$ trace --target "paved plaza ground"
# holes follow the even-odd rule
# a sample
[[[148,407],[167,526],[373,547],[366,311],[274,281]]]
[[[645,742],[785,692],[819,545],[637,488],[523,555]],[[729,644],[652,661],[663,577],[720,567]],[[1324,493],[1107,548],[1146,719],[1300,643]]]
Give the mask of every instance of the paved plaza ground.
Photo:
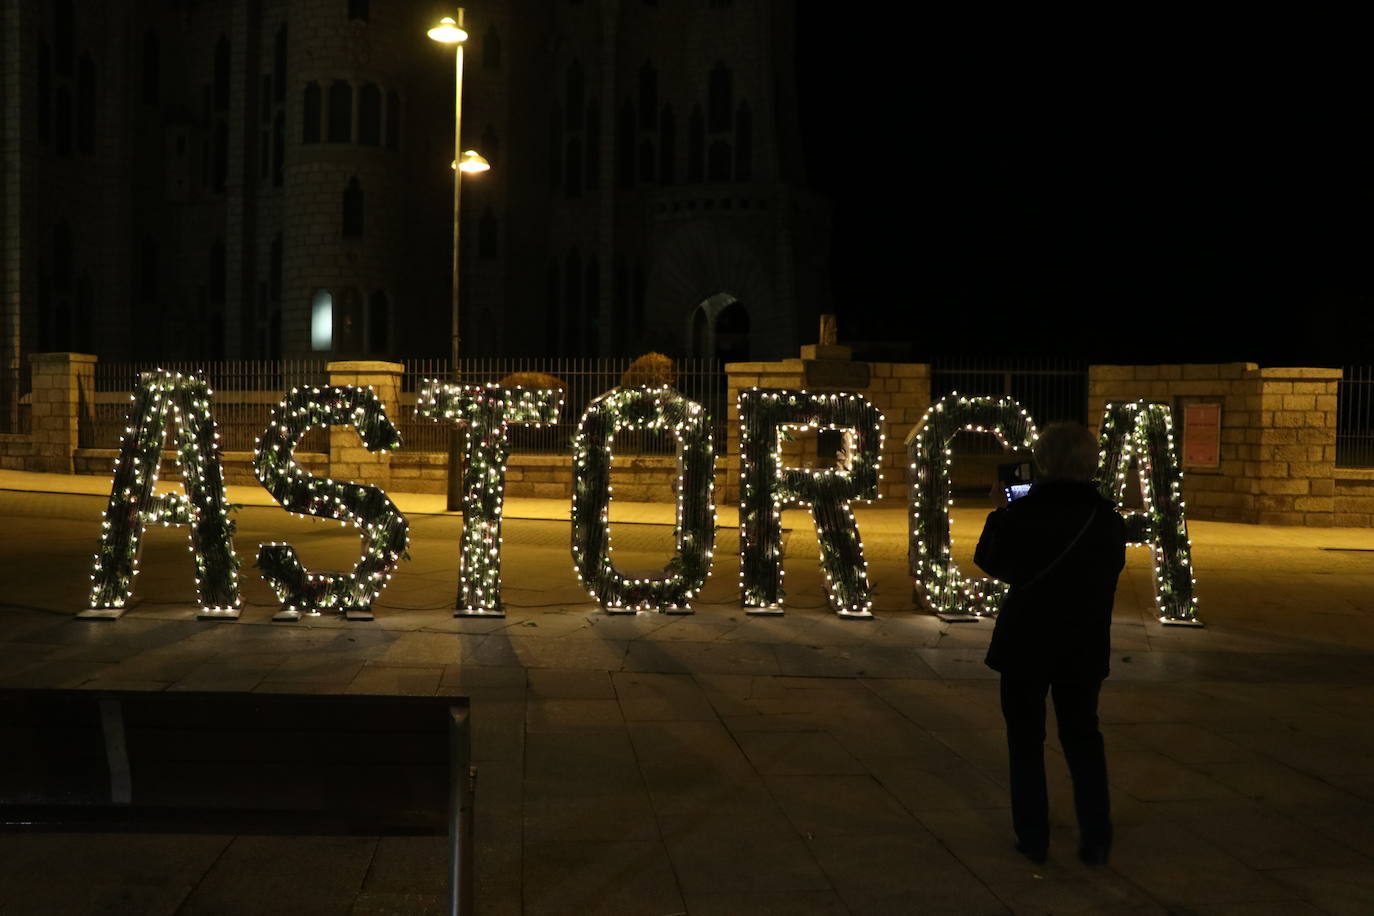
[[[1112,674],[1101,695],[1117,836],[1110,866],[1090,869],[1077,863],[1069,779],[1051,727],[1048,749],[1054,829],[1049,863],[1035,868],[1012,849],[1004,741],[994,674],[981,664],[991,624],[947,624],[915,608],[905,565],[905,508],[887,503],[857,513],[877,594],[875,621],[840,620],[826,610],[809,517],[787,513],[785,617],[747,617],[739,606],[734,507],[722,507],[714,570],[693,616],[605,616],[580,588],[571,567],[566,502],[508,499],[504,560],[506,619],[454,620],[459,521],[436,497],[391,494],[411,521],[411,552],[365,624],[325,617],[297,624],[271,623],[274,599],[251,565],[258,542],[291,540],[311,568],[350,568],[359,543],[351,529],[288,516],[261,489],[233,487],[246,608],[240,622],[198,622],[184,529],[149,529],[136,601],[121,621],[72,620],[85,603],[107,480],[0,471],[0,686],[282,692],[463,695],[471,697],[478,768],[478,913],[488,914],[1084,914],[1374,914],[1374,533],[1361,529],[1296,529],[1200,522],[1191,525],[1203,629],[1162,627],[1155,619],[1147,551],[1133,548],[1117,594]],[[440,838],[15,835],[0,835],[0,913],[424,913],[441,911],[446,841]],[[661,568],[671,549],[671,506],[614,504],[616,562],[625,570]],[[966,565],[986,508],[954,509],[955,558]]]

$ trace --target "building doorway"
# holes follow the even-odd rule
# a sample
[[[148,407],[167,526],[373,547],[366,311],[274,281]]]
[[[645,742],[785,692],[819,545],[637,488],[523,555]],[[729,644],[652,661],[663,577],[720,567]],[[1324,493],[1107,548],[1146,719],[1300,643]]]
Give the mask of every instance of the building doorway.
[[[749,360],[749,345],[750,323],[747,308],[730,293],[719,293],[702,301],[692,313],[690,332],[692,355],[699,358],[711,358],[726,362],[740,362]]]

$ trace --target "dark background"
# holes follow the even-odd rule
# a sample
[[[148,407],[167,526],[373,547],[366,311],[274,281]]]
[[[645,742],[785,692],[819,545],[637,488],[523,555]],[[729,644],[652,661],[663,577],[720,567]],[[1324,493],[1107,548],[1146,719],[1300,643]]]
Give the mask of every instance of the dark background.
[[[1234,19],[1207,21],[1180,10],[1175,17],[1131,20],[1117,13],[1050,20],[924,18],[846,23],[836,8],[802,2],[799,14],[798,66],[801,119],[809,181],[833,201],[832,279],[842,341],[906,341],[910,354],[1067,356],[1097,361],[1248,360],[1277,365],[1333,365],[1371,360],[1370,218],[1372,153],[1368,129],[1370,68],[1356,41],[1365,30],[1352,18]]]

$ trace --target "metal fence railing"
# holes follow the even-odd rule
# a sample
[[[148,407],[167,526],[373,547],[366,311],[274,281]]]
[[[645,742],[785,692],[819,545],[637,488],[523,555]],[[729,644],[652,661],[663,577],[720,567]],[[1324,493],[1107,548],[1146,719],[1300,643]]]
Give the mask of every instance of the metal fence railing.
[[[931,366],[931,401],[953,392],[967,395],[1012,396],[1025,408],[1040,427],[1056,421],[1087,423],[1088,363],[1084,361],[1027,358],[1016,360],[989,360],[959,359],[937,360]],[[993,436],[962,432],[956,439],[955,450],[968,454],[993,454],[1001,449]]]
[[[28,433],[30,429],[30,414],[31,378],[29,365],[25,362],[19,365],[0,368],[0,433]]]
[[[246,361],[146,364],[102,362],[96,364],[94,397],[82,414],[79,443],[82,448],[118,448],[126,426],[131,394],[141,372],[156,369],[197,374],[207,379],[214,392],[213,409],[223,451],[251,451],[283,393],[296,386],[329,384],[325,361],[300,361]],[[498,384],[515,372],[538,372],[556,377],[564,384],[564,406],[557,423],[544,427],[514,427],[511,431],[512,450],[525,453],[567,454],[582,414],[593,399],[619,385],[629,359],[511,359],[465,359],[460,362],[459,381],[469,384]],[[397,425],[406,451],[447,452],[450,432],[448,425],[415,415],[416,398],[426,378],[452,379],[447,360],[411,360],[404,363]],[[727,415],[727,378],[720,362],[713,360],[680,360],[675,364],[678,391],[703,405],[712,421],[718,449],[724,449]],[[626,432],[617,436],[616,453],[672,455],[677,447],[670,433]],[[312,429],[297,447],[301,452],[327,451],[326,432]]]
[[[1374,366],[1345,366],[1337,390],[1336,466],[1356,468],[1374,467]]]
[[[140,372],[162,369],[173,372],[194,373],[206,379],[214,393],[213,410],[222,451],[252,451],[284,393],[294,387],[328,384],[328,374],[324,360],[281,360],[143,364],[102,361],[96,364],[94,402],[83,414],[79,434],[79,445],[84,448],[118,448],[126,426],[130,404],[129,395],[136,387]],[[327,434],[322,430],[311,430],[296,447],[301,452],[328,451]]]
[[[476,358],[460,360],[458,380],[465,384],[498,384],[514,373],[540,373],[558,378],[564,385],[564,404],[557,423],[542,427],[513,427],[509,433],[513,453],[568,454],[581,416],[592,400],[618,385],[632,360],[604,358]],[[719,452],[725,448],[727,417],[727,379],[722,362],[708,359],[685,359],[675,361],[676,388],[686,397],[701,403],[711,419],[713,437]],[[407,451],[447,451],[449,431],[443,424],[414,416],[414,399],[425,378],[449,377],[446,361],[407,361],[402,390],[400,427]],[[624,432],[616,437],[616,452],[623,454],[674,454],[677,445],[670,433]]]

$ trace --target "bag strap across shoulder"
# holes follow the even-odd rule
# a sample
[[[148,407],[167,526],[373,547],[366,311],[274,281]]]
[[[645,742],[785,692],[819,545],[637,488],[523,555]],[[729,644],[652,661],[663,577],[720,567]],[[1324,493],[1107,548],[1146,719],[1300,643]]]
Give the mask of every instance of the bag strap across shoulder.
[[[1023,584],[1023,588],[1033,585],[1057,567],[1072,550],[1087,531],[1096,518],[1101,507],[1100,503],[1094,505],[1092,513],[1074,537],[1055,559],[1030,580]]]

